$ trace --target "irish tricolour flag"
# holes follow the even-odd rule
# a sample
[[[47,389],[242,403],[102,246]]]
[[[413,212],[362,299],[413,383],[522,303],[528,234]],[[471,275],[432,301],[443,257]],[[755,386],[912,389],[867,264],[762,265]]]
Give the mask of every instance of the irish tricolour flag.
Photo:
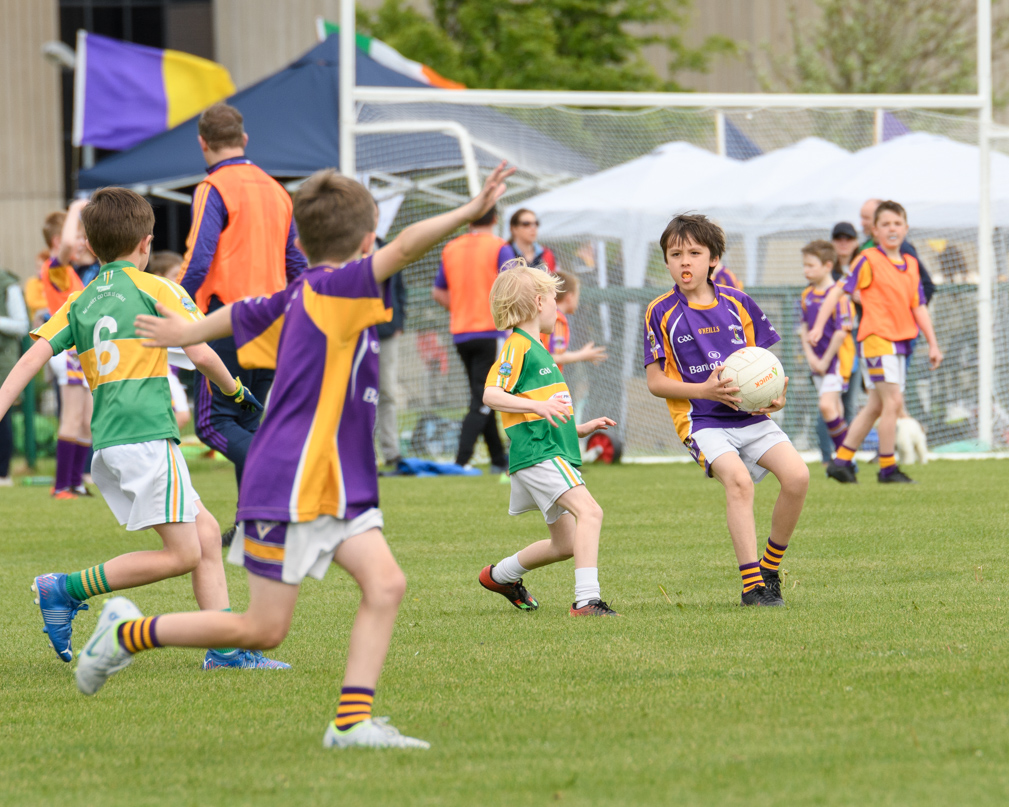
[[[465,89],[465,85],[446,79],[427,66],[407,58],[382,41],[357,33],[356,40],[358,49],[380,64],[426,85],[447,89]],[[316,21],[318,40],[323,41],[331,35],[339,31],[339,26],[319,16]]]

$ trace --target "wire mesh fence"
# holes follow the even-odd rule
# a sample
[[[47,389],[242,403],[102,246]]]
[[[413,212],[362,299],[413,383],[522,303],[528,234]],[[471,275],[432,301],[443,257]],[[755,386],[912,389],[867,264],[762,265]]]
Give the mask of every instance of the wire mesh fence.
[[[600,365],[571,365],[565,372],[581,416],[609,415],[617,419],[626,457],[662,457],[683,454],[663,402],[649,395],[644,382],[642,334],[645,307],[672,286],[657,243],[664,220],[684,210],[711,212],[727,229],[726,263],[784,337],[775,350],[791,379],[789,406],[781,413],[781,423],[800,450],[816,448],[816,397],[798,339],[798,298],[804,286],[800,249],[809,240],[829,238],[834,219],[813,223],[803,210],[803,193],[830,175],[847,179],[842,169],[780,161],[764,178],[739,187],[735,168],[816,138],[844,157],[884,141],[899,147],[902,136],[925,133],[951,148],[977,147],[978,123],[975,114],[915,110],[758,109],[726,112],[710,109],[648,109],[620,111],[566,107],[502,107],[407,103],[364,103],[358,108],[360,122],[452,121],[467,128],[482,174],[503,158],[518,166],[501,211],[527,205],[542,221],[538,240],[556,253],[559,268],[577,275],[582,283],[581,305],[571,320],[573,348],[590,341],[607,346],[609,359]],[[925,426],[932,447],[964,447],[977,438],[978,339],[995,339],[998,346],[1009,336],[1009,270],[1007,266],[1007,228],[996,229],[995,333],[978,335],[978,257],[976,225],[952,215],[946,225],[940,208],[901,198],[899,191],[891,195],[908,206],[912,241],[937,288],[929,308],[946,358],[940,370],[930,371],[923,338],[910,360],[906,398],[907,411]],[[403,453],[451,457],[468,400],[466,380],[449,334],[447,313],[432,301],[430,290],[439,264],[440,248],[406,269],[408,304],[405,338],[400,340],[400,434]],[[469,196],[458,143],[450,137],[429,133],[413,136],[407,132],[358,137],[358,163],[375,196],[396,209],[389,236],[415,221],[453,207]],[[1009,387],[1005,357],[994,351],[995,445],[1009,442]],[[635,175],[629,166],[664,151],[670,158],[652,177]],[[584,188],[584,199],[565,210],[548,210],[551,193],[568,192],[577,199]],[[661,200],[639,214],[624,203],[637,192]],[[836,214],[861,231],[858,206],[853,203]],[[752,200],[748,210],[720,216],[727,204],[744,197]],[[710,157],[722,161],[694,176],[689,171]],[[688,144],[694,151],[676,151],[669,144]],[[511,239],[505,215],[499,233]],[[874,195],[874,183],[866,184],[864,198]],[[608,177],[613,197],[605,197]],[[924,162],[923,176],[935,167]]]

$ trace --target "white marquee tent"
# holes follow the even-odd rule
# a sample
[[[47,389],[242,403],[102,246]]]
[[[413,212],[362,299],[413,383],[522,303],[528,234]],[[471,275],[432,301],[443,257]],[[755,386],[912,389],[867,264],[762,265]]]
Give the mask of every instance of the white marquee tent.
[[[669,143],[644,156],[522,202],[540,216],[542,239],[584,236],[618,239],[622,244],[626,285],[643,286],[649,250],[671,215],[696,209],[713,217],[731,234],[744,239],[748,283],[759,283],[758,248],[760,238],[781,232],[815,230],[827,233],[838,220],[856,221],[859,208],[867,198],[895,198],[906,207],[912,227],[922,229],[976,228],[977,224],[979,184],[977,147],[927,133],[913,133],[852,153],[813,137],[742,163],[724,158],[685,143]],[[1009,156],[992,152],[992,217],[996,226],[1009,226]]]

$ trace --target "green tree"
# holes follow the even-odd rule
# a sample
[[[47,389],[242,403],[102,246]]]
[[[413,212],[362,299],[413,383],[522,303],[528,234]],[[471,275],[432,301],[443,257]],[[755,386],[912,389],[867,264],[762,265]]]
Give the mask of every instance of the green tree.
[[[359,27],[413,59],[425,63],[444,76],[473,88],[603,90],[617,91],[682,90],[675,77],[684,72],[705,72],[714,56],[736,53],[734,43],[725,37],[714,36],[689,44],[680,33],[665,35],[640,33],[643,28],[684,28],[693,0],[431,0],[433,17],[427,17],[400,0],[387,0],[375,13],[360,12]],[[670,80],[664,82],[642,56],[643,47],[661,43],[668,49]]]
[[[971,0],[947,0],[938,4],[935,0],[816,0],[819,14],[801,21],[793,4],[790,9],[791,45],[787,53],[775,55],[766,44],[756,67],[764,89],[817,93],[968,93],[976,91],[976,4]],[[993,51],[997,58],[1009,42],[1004,14],[998,14],[993,33]],[[1005,7],[1004,2],[994,4],[996,12]]]

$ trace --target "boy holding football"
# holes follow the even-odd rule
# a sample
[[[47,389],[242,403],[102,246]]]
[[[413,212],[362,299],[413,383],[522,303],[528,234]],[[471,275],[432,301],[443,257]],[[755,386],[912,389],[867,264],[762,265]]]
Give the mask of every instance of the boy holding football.
[[[827,320],[827,325],[820,340],[814,344],[808,340],[808,330],[815,322],[827,296],[834,284],[832,272],[838,260],[836,251],[830,242],[819,240],[808,243],[802,250],[804,276],[810,284],[801,294],[800,303],[802,318],[800,326],[800,338],[818,397],[820,414],[836,449],[842,445],[849,425],[845,422],[842,395],[847,392],[855,355],[854,342],[851,335],[853,317],[850,298],[846,296],[840,300]]]
[[[407,582],[383,536],[373,435],[379,382],[377,324],[391,319],[381,290],[383,282],[423,255],[451,232],[485,214],[505,191],[504,180],[515,171],[501,164],[490,174],[479,196],[455,210],[411,225],[373,254],[376,220],[373,198],[362,185],[329,169],[317,172],[304,183],[293,200],[299,247],[308,255],[310,268],[285,289],[270,296],[230,303],[197,322],[158,308],[163,317],[139,316],[136,328],[157,346],[186,345],[234,335],[240,363],[247,368],[277,369],[270,400],[261,425],[252,441],[239,495],[238,528],[228,560],[246,567],[251,594],[246,613],[185,613],[112,621],[98,628],[81,655],[76,674],[79,689],[93,695],[112,674],[126,667],[136,653],[164,646],[203,647],[231,644],[265,649],[278,645],[288,633],[302,580],[309,576],[321,579],[332,562],[341,566],[356,580],[362,595],[350,638],[342,691],[322,741],[325,747],[428,748],[427,742],[404,736],[382,718],[372,718],[372,703]]]
[[[597,561],[603,512],[586,488],[577,467],[582,464],[578,439],[617,424],[606,416],[575,426],[570,393],[556,361],[540,342],[540,335],[552,332],[557,320],[556,291],[561,279],[518,258],[506,263],[491,288],[491,308],[496,328],[513,330],[487,377],[483,403],[500,412],[510,442],[509,467],[511,490],[509,513],[515,515],[539,509],[548,525],[551,539],[539,541],[481,571],[478,580],[485,589],[501,594],[520,610],[537,610],[538,603],[523,586],[523,575],[528,571],[575,557],[575,598],[569,612],[570,616],[613,616],[617,614],[601,599]]]
[[[767,415],[784,407],[786,389],[768,408],[748,413],[737,408],[739,388],[720,378],[721,361],[743,346],[768,347],[780,340],[778,334],[751,298],[737,290],[713,284],[709,278],[725,248],[724,231],[702,215],[679,215],[669,222],[659,242],[675,288],[651,302],[646,312],[644,355],[649,392],[666,399],[677,433],[696,461],[725,487],[728,525],[743,584],[741,605],[783,606],[778,568],[801,513],[808,486],[809,470],[782,430]],[[758,563],[756,529],[753,508],[754,486],[770,471],[782,485],[772,516],[770,535],[763,556]]]
[[[943,358],[932,326],[916,258],[900,251],[908,232],[906,210],[895,201],[884,201],[876,208],[874,216],[874,245],[861,253],[848,277],[836,284],[826,296],[815,322],[808,330],[808,341],[813,344],[820,342],[833,309],[844,295],[859,291],[863,310],[858,335],[863,364],[863,378],[869,394],[867,403],[852,422],[832,464],[827,466],[827,474],[841,483],[857,483],[854,454],[876,421],[879,438],[879,462],[878,481],[882,483],[912,483],[895,462],[896,423],[903,406],[907,358],[914,340],[921,331],[928,343],[930,368],[937,369]]]

